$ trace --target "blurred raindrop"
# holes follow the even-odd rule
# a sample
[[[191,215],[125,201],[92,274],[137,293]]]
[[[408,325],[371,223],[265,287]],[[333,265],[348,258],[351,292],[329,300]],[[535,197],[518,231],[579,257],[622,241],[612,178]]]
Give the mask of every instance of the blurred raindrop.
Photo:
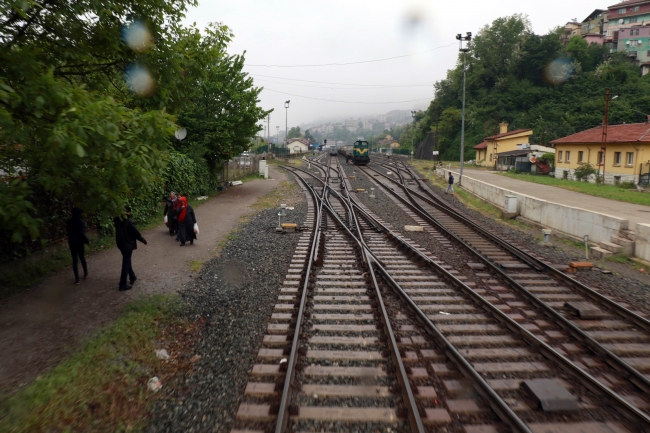
[[[571,58],[563,57],[555,60],[548,64],[544,70],[544,79],[549,83],[555,85],[559,85],[564,83],[572,77],[575,72],[575,66]]]
[[[148,70],[144,67],[139,65],[132,65],[127,68],[125,75],[126,82],[129,89],[140,96],[150,96],[155,91],[155,82]]]
[[[420,33],[422,28],[425,24],[426,19],[424,11],[420,8],[412,8],[406,11],[402,19],[402,29],[405,34],[409,36],[416,36]]]
[[[123,38],[126,44],[134,51],[140,53],[148,51],[151,47],[153,43],[153,38],[146,25],[140,22],[134,22],[123,28]]]

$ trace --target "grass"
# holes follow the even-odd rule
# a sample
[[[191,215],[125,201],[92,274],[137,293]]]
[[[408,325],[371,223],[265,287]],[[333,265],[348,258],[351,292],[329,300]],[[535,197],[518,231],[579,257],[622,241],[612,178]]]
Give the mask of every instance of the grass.
[[[626,266],[633,270],[645,273],[650,273],[650,265],[648,265],[628,256],[624,254],[615,254],[606,258],[607,261],[609,261],[625,265]]]
[[[292,194],[300,188],[296,183],[287,181],[281,181],[275,189],[269,193],[262,197],[252,206],[255,211],[260,211],[272,208],[279,208],[286,198],[288,196]]]
[[[178,298],[174,296],[155,296],[134,301],[126,307],[116,322],[99,332],[87,342],[83,348],[62,362],[50,372],[38,378],[35,382],[6,399],[0,405],[0,431],[13,433],[32,432],[108,431],[115,432],[141,431],[146,425],[151,407],[156,398],[147,388],[147,381],[153,376],[160,375],[163,363],[155,355],[154,341],[172,327],[185,330],[188,325],[178,313]]]
[[[195,272],[199,272],[202,267],[204,263],[203,261],[195,260],[190,262],[189,267],[190,271]]]
[[[555,177],[517,173],[501,172],[498,174],[516,179],[547,185],[554,186],[565,189],[590,195],[634,204],[650,206],[650,194],[621,188],[614,185],[605,185],[561,179],[553,178]]]

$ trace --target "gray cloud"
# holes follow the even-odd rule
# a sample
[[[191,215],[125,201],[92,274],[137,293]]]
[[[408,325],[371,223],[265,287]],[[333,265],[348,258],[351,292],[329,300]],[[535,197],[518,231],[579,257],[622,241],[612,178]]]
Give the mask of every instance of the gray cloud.
[[[291,99],[288,119],[289,127],[322,119],[353,117],[382,114],[395,109],[407,110],[425,108],[433,96],[433,83],[445,77],[446,71],[455,65],[458,46],[454,35],[470,31],[476,34],[481,27],[499,17],[518,13],[527,14],[536,33],[543,33],[574,18],[581,20],[597,7],[607,7],[587,0],[561,1],[508,0],[495,2],[475,1],[375,1],[343,0],[315,1],[281,0],[273,2],[258,0],[206,1],[188,11],[186,25],[195,22],[202,28],[210,22],[222,22],[233,30],[235,38],[229,49],[232,54],[246,52],[247,65],[245,70],[253,76],[257,85],[265,88],[261,95],[261,104],[266,109],[276,109],[271,115],[272,133],[277,125],[284,129],[285,117],[284,100]],[[299,67],[267,67],[251,65],[303,65],[357,62],[406,55],[414,55],[384,61],[341,66]]]

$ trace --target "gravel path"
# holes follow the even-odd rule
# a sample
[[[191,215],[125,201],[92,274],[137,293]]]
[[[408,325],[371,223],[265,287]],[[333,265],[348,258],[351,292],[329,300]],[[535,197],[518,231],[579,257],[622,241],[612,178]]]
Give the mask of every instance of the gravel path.
[[[207,322],[207,327],[194,352],[202,357],[194,366],[193,371],[178,379],[176,383],[169,384],[167,393],[154,409],[149,432],[229,432],[246,384],[248,375],[260,346],[281,286],[300,234],[276,234],[277,209],[270,209],[262,212],[243,225],[217,258],[206,263],[194,282],[181,292],[181,296],[191,309],[193,315],[203,317]],[[307,208],[303,193],[297,188],[295,194],[285,202],[296,207],[284,221],[301,224],[305,220]]]
[[[193,261],[204,261],[212,257],[222,239],[239,224],[241,216],[251,213],[251,207],[257,200],[277,187],[285,176],[272,167],[273,180],[256,180],[231,188],[197,207],[195,211],[200,228],[200,233],[194,245],[180,248],[163,224],[142,233],[149,245],[139,244],[133,255],[133,267],[138,279],[133,289],[127,292],[117,292],[122,257],[117,248],[91,253],[87,259],[90,278],[75,286],[71,268],[64,269],[31,288],[0,300],[0,352],[4,355],[0,367],[0,394],[9,393],[19,386],[29,384],[35,378],[52,368],[84,342],[86,338],[102,327],[111,323],[118,317],[124,305],[138,296],[173,293],[192,281],[193,273],[188,269]]]

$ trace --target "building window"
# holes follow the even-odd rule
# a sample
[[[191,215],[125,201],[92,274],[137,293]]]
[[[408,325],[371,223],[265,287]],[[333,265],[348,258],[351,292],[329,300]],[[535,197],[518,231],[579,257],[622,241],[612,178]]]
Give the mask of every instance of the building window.
[[[631,29],[630,33],[632,36],[637,35],[639,35],[639,29]]]
[[[636,23],[638,18],[636,17],[633,17],[629,18],[629,23]]]
[[[604,163],[604,155],[602,151],[598,152],[598,163],[599,165],[603,165]]]
[[[557,163],[558,162],[562,162],[563,152],[564,151],[558,151]]]
[[[621,8],[620,10],[619,8],[617,12],[619,15],[627,13],[626,12],[626,8]]]
[[[570,162],[570,153],[571,153],[570,151],[566,151],[565,160],[566,163]]]
[[[636,6],[632,7],[632,12],[638,12],[640,8],[640,6]]]
[[[578,163],[582,163],[583,161],[584,152],[582,151],[578,151]]]
[[[626,165],[631,166],[633,165],[634,158],[634,154],[632,152],[628,152],[627,154],[626,152]]]
[[[620,166],[621,164],[621,152],[615,152],[614,155],[614,165],[616,166]]]

